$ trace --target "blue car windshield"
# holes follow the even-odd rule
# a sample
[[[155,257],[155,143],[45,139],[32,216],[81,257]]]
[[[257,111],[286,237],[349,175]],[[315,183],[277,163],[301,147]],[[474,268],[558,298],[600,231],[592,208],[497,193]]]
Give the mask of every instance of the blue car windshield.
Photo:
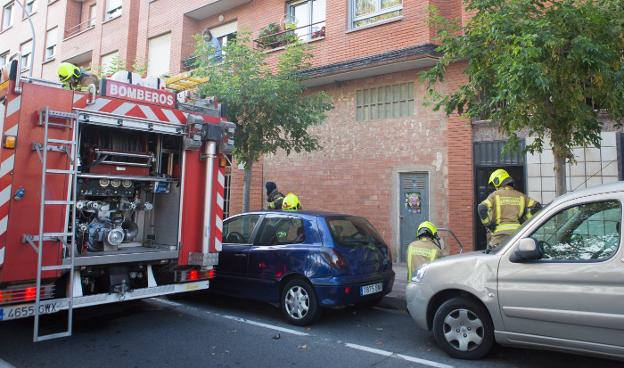
[[[346,216],[335,216],[326,218],[334,243],[341,246],[350,247],[365,246],[371,244],[384,244],[384,241],[370,223],[365,218]]]

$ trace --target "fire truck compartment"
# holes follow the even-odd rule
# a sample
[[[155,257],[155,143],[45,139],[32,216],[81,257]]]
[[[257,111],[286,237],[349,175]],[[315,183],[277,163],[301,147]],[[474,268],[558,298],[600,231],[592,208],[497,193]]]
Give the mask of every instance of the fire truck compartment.
[[[77,255],[74,262],[76,266],[88,266],[108,264],[163,261],[177,258],[179,251],[179,222],[181,194],[182,137],[165,133],[130,130],[122,126],[110,127],[84,121],[80,124],[79,141],[79,171],[77,185],[76,222],[74,226],[77,242]]]

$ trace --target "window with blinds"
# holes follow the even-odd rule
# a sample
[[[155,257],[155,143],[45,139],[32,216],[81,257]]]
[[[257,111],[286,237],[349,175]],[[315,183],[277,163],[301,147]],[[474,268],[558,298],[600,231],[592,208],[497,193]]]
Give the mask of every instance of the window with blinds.
[[[395,118],[409,116],[414,114],[414,82],[405,83],[360,90],[356,91],[356,121],[367,121],[381,119]]]

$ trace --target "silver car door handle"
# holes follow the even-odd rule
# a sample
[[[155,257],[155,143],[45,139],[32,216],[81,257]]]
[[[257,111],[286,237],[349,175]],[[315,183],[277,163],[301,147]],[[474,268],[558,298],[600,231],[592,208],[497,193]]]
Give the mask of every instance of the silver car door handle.
[[[236,257],[247,257],[247,255],[245,254],[235,254]]]

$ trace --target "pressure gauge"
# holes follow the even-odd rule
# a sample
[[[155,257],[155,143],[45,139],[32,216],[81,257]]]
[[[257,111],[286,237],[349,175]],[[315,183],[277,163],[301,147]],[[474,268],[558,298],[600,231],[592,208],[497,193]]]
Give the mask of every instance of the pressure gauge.
[[[106,187],[110,184],[110,180],[106,178],[103,178],[99,180],[99,185],[104,188],[105,187]]]
[[[119,188],[121,184],[121,180],[117,179],[112,179],[110,183],[113,188]]]
[[[129,180],[123,180],[122,184],[124,188],[128,189],[129,188],[132,186],[132,182]]]

